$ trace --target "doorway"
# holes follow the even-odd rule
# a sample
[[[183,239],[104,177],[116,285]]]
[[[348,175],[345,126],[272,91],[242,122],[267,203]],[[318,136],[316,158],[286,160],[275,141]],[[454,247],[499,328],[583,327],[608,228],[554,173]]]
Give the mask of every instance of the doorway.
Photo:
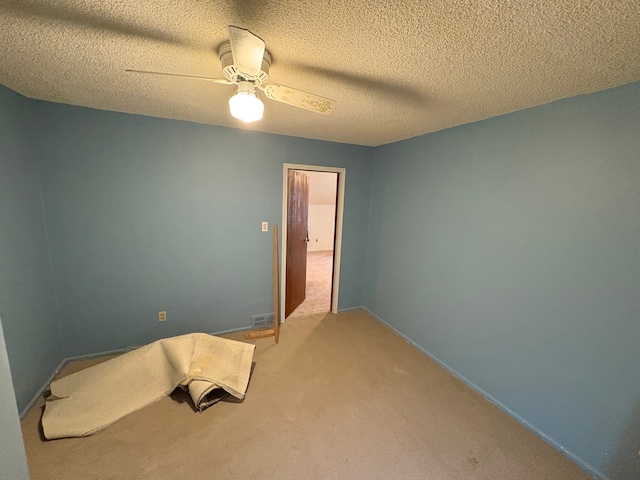
[[[330,311],[334,313],[338,312],[338,303],[345,179],[346,168],[291,164],[284,164],[283,175],[282,267],[280,280],[281,304],[280,320],[283,324],[286,318]]]

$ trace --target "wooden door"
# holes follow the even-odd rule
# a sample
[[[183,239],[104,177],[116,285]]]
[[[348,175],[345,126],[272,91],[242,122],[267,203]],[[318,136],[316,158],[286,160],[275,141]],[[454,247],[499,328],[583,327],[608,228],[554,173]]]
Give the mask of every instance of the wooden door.
[[[286,276],[285,299],[285,319],[305,300],[306,290],[306,273],[308,233],[308,217],[309,185],[307,175],[300,171],[290,170],[288,174],[287,219]]]

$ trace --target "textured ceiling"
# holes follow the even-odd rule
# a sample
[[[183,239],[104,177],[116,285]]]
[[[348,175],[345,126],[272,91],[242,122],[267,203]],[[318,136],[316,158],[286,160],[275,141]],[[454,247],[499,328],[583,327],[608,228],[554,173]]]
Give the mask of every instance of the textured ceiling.
[[[233,1],[193,0],[135,1],[113,0],[0,0],[0,82],[27,97],[103,109],[371,146],[383,144],[568,97],[640,80],[640,0],[448,0],[412,1],[364,0]],[[264,120],[247,126],[231,118],[227,102],[235,87],[193,80],[126,73],[125,69],[150,70],[204,76],[222,77],[217,48],[226,38],[229,23],[248,29],[265,40],[273,59],[269,80],[337,100],[336,112],[326,117],[265,99]]]

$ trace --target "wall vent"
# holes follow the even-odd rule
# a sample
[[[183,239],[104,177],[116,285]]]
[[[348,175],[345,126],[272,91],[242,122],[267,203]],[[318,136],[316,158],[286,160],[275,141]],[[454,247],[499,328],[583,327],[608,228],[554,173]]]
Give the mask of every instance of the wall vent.
[[[256,329],[257,328],[262,328],[272,326],[274,325],[274,313],[265,313],[267,314],[252,315],[252,328]]]

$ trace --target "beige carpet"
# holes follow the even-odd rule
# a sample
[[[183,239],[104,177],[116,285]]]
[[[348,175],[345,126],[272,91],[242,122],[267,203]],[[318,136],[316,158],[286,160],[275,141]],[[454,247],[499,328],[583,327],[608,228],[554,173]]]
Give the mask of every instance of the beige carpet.
[[[583,480],[591,478],[553,448],[456,379],[363,311],[301,317],[282,326],[279,346],[270,338],[256,340],[255,366],[245,400],[239,403],[223,401],[199,414],[186,406],[191,398],[182,391],[129,415],[100,433],[89,437],[44,441],[39,430],[42,403],[31,410],[22,423],[32,480],[147,479],[308,479],[557,480]],[[92,361],[70,365],[65,373],[88,366]],[[229,337],[242,339],[241,333]]]
[[[47,397],[42,422],[44,436],[49,440],[70,437],[80,437],[94,434],[124,417],[170,394],[179,386],[190,395],[193,403],[200,411],[219,400],[218,390],[222,389],[236,398],[243,399],[248,385],[255,345],[200,333],[195,333],[160,340],[86,369],[55,380],[50,386],[51,394]]]
[[[286,318],[292,318],[330,311],[331,292],[333,265],[333,250],[324,251],[308,252],[307,257],[306,292],[305,300]]]

